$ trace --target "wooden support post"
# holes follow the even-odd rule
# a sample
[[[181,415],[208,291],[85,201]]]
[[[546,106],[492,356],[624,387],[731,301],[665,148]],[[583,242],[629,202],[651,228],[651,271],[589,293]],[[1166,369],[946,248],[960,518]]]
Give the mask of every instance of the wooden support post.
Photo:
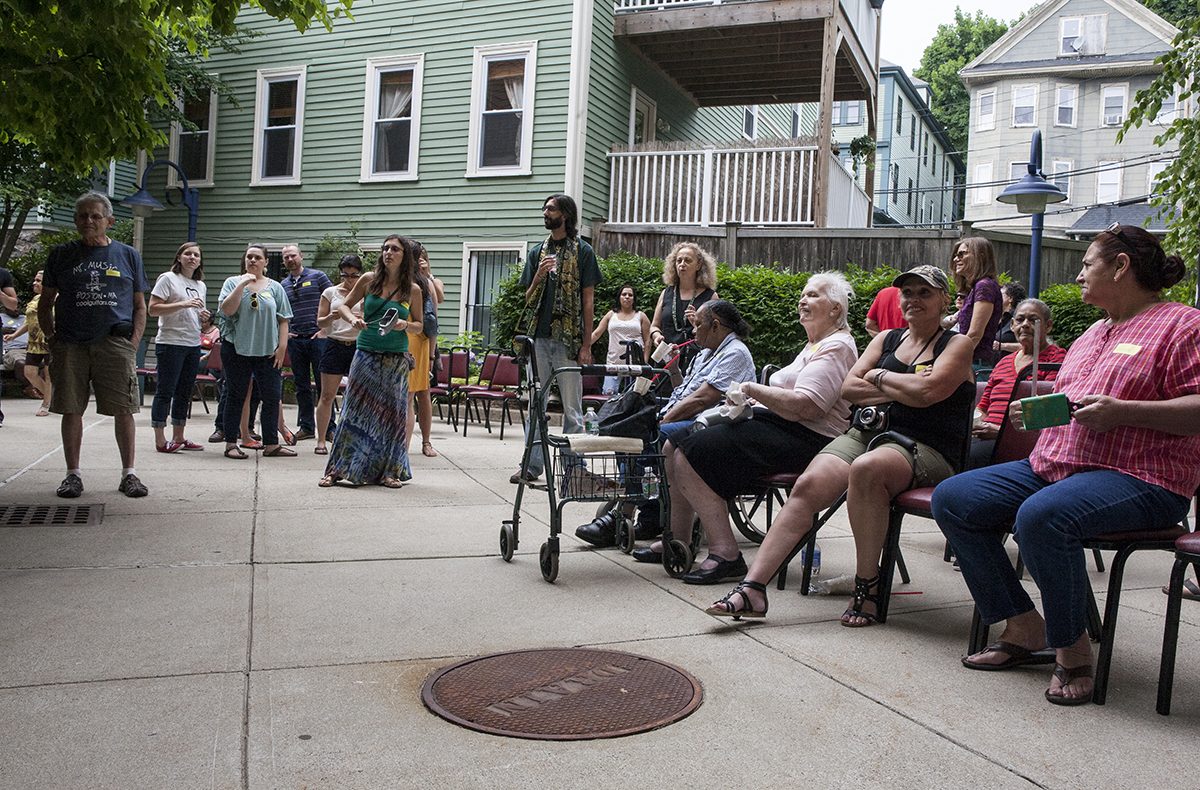
[[[727,222],[725,225],[725,253],[726,263],[732,268],[737,268],[739,264],[738,243],[738,230],[741,224],[740,222]]]
[[[815,167],[814,218],[815,227],[823,228],[828,226],[829,201],[828,197],[830,148],[832,137],[832,107],[836,75],[836,62],[837,26],[836,17],[830,15],[824,21],[821,76],[817,126],[817,147]]]

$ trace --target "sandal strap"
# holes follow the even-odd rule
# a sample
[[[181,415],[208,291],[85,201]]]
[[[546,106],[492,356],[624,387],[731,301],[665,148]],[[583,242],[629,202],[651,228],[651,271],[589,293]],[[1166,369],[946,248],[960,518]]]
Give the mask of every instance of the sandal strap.
[[[1056,662],[1053,672],[1053,676],[1059,679],[1062,686],[1068,685],[1075,680],[1082,678],[1091,678],[1093,675],[1093,668],[1091,664],[1086,664],[1068,668]]]
[[[764,600],[767,592],[764,584],[748,580],[742,580],[728,593],[713,606],[722,606],[730,615],[753,611],[752,603],[744,589],[751,589],[764,594]],[[735,610],[732,599],[736,595],[740,596],[743,607]]]

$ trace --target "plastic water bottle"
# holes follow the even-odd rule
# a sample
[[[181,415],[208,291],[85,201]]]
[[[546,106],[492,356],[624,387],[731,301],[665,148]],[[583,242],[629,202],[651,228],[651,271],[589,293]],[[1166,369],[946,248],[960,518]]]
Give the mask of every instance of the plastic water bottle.
[[[644,470],[643,479],[643,493],[646,499],[657,499],[659,491],[659,482],[656,474],[651,466],[646,466]]]
[[[810,579],[808,589],[811,594],[824,595],[830,592],[828,586],[818,578],[820,573],[821,563],[821,551],[819,545],[814,544]],[[802,559],[807,553],[807,547],[802,553]]]
[[[585,433],[589,435],[599,435],[599,420],[594,408],[589,407],[584,416],[584,421]]]

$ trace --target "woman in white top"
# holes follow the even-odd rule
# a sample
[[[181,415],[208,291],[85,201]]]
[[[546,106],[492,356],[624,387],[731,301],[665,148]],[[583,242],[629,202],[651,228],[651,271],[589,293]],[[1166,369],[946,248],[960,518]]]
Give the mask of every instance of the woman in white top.
[[[352,254],[343,256],[339,264],[340,279],[338,284],[326,289],[321,295],[316,322],[326,337],[325,349],[319,364],[321,377],[320,398],[316,412],[316,437],[317,443],[314,453],[320,455],[328,455],[326,440],[334,399],[339,390],[342,378],[348,374],[355,353],[357,336],[360,330],[340,317],[338,309],[348,296],[360,277],[363,269],[361,257]],[[358,303],[352,310],[354,317],[362,318],[362,304]]]
[[[591,339],[593,345],[607,330],[608,338],[607,364],[613,365],[624,364],[624,357],[627,347],[622,341],[638,341],[643,351],[649,347],[651,325],[648,316],[643,312],[636,309],[636,294],[632,285],[626,284],[619,289],[617,303],[614,308],[606,313],[593,333]],[[616,393],[619,379],[614,376],[605,376],[602,392],[610,395]]]
[[[747,572],[729,521],[727,498],[754,492],[760,478],[773,474],[801,473],[824,446],[848,428],[851,408],[841,392],[846,375],[857,361],[858,352],[847,321],[852,288],[840,272],[822,272],[809,277],[798,305],[798,316],[808,341],[793,362],[770,377],[769,385],[742,383],[740,391],[758,406],[749,420],[697,430],[678,441],[673,463],[668,466],[673,524],[678,513],[683,523],[691,523],[693,513],[699,516],[707,538],[709,556],[698,568],[682,578],[686,583],[712,584]]]
[[[165,453],[174,453],[180,450],[201,451],[204,447],[185,438],[184,434],[201,352],[200,341],[202,316],[208,315],[201,249],[195,242],[189,241],[179,246],[171,270],[159,276],[152,290],[148,308],[149,314],[158,318],[158,331],[155,339],[157,368],[156,390],[151,409],[151,420],[157,451]],[[172,440],[166,440],[165,429],[168,412],[172,423]]]

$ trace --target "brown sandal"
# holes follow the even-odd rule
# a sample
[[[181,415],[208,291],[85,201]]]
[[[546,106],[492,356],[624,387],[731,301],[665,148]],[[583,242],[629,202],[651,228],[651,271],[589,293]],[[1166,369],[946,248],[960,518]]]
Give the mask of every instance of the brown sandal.
[[[298,454],[296,452],[284,446],[280,445],[271,450],[267,450],[263,452],[263,457],[294,457]]]
[[[229,445],[224,452],[224,456],[231,459],[244,460],[249,456],[236,445]]]
[[[333,485],[340,479],[333,474],[324,476],[319,482],[318,485],[325,488],[335,486]]]
[[[380,480],[380,485],[392,489],[399,489],[403,487],[405,483],[398,478],[392,477],[388,477]]]
[[[422,454],[427,457],[437,457],[439,454],[433,447],[431,442],[425,441],[422,444]]]

